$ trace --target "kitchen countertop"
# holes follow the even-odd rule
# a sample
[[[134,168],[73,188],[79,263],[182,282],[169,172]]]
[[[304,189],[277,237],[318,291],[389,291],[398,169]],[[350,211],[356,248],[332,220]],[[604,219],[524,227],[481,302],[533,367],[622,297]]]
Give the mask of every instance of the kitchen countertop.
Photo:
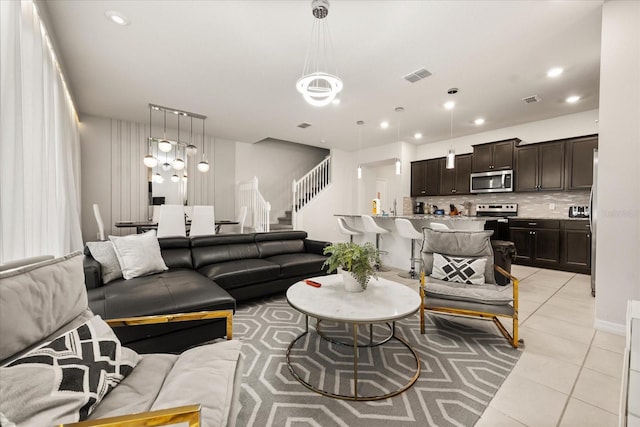
[[[378,218],[383,219],[387,218],[392,219],[397,218],[401,218],[417,220],[428,220],[461,221],[479,221],[496,220],[502,218],[496,217],[484,217],[468,216],[458,215],[454,216],[444,215],[436,215],[426,214],[424,215],[399,215],[395,216],[387,215],[370,215],[374,218]],[[359,218],[362,215],[358,214],[334,214],[334,216]]]

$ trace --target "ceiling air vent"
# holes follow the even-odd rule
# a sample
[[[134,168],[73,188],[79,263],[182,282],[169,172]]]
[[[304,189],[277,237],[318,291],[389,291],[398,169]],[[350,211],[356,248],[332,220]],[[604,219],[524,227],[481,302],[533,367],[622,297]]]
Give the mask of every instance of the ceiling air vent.
[[[541,98],[537,95],[533,95],[521,99],[523,101],[529,104],[532,103],[540,102],[541,100]]]
[[[303,122],[299,124],[296,126],[302,129],[304,129],[311,126],[311,124],[306,122]]]
[[[429,76],[431,76],[432,73],[425,69],[426,68],[422,68],[415,71],[404,76],[402,78],[412,83],[414,83]]]

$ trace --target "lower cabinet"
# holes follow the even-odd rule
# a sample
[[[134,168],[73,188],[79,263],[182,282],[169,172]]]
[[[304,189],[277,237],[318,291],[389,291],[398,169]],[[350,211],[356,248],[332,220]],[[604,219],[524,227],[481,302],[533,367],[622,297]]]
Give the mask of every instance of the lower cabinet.
[[[564,270],[588,274],[590,273],[591,265],[591,233],[589,221],[581,220],[570,221],[562,221],[561,245],[562,249],[561,260],[561,264]]]
[[[591,235],[588,221],[580,220],[518,219],[509,221],[509,230],[510,240],[514,242],[517,252],[515,263],[523,265],[589,274],[591,265]]]
[[[510,220],[510,238],[515,244],[517,253],[515,262],[518,264],[537,266],[545,268],[558,268],[560,264],[560,220]]]

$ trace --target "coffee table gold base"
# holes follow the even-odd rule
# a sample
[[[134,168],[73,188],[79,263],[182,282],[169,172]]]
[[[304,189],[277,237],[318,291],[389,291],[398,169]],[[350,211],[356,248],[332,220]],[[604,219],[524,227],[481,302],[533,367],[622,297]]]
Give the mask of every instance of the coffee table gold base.
[[[417,380],[421,371],[421,364],[418,355],[404,338],[395,335],[395,322],[393,322],[392,333],[391,337],[384,341],[385,343],[391,339],[396,339],[406,347],[412,354],[416,362],[416,370],[412,378],[404,386],[397,390],[382,395],[366,396],[358,396],[358,351],[357,336],[358,324],[353,322],[353,349],[354,353],[353,360],[354,384],[354,391],[352,395],[347,395],[332,393],[314,386],[298,375],[292,365],[290,355],[292,349],[296,342],[305,336],[309,333],[309,329],[308,325],[309,321],[308,316],[306,316],[306,324],[305,331],[293,340],[289,345],[286,352],[286,359],[289,370],[296,380],[309,389],[324,396],[346,400],[357,401],[374,401],[381,400],[393,397],[405,391],[413,385]],[[319,335],[320,337],[329,341],[324,335]]]

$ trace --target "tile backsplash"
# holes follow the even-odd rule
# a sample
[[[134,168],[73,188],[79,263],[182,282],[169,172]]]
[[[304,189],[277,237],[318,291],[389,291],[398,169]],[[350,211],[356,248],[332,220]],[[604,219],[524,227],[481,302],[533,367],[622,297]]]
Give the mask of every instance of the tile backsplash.
[[[499,204],[518,203],[518,217],[563,219],[568,217],[569,207],[577,205],[589,205],[589,191],[561,191],[559,192],[536,192],[480,194],[453,196],[442,196],[411,198],[404,198],[403,209],[405,214],[412,213],[412,201],[421,201],[427,204],[437,205],[448,213],[450,204],[455,204],[458,210],[462,209],[465,202],[471,202],[471,211],[469,215],[474,216],[476,204]],[[550,209],[553,203],[555,209]]]

